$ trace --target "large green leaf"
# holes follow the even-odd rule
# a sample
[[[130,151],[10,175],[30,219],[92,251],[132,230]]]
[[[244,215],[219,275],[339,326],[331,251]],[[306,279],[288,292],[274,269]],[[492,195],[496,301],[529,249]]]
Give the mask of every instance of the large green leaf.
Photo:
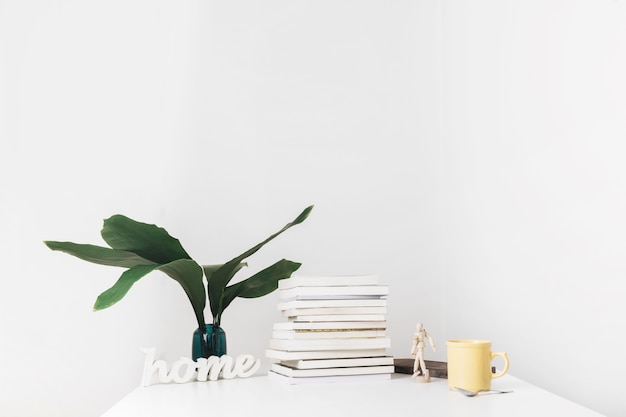
[[[238,261],[238,263],[255,253],[260,249],[266,244],[290,228],[303,222],[308,217],[314,206],[312,205],[303,210],[304,211],[298,215],[298,217],[291,222],[287,224],[280,230],[272,235],[262,242],[253,247],[227,263],[228,265],[234,261]]]
[[[94,311],[105,309],[115,304],[123,298],[135,282],[158,267],[158,265],[137,265],[124,272],[113,286],[99,295],[94,305]]]
[[[207,280],[207,297],[211,293],[212,281],[212,277],[214,272],[220,269],[225,264],[218,264],[216,265],[203,265],[204,274]],[[232,275],[234,275],[240,270],[244,267],[247,267],[247,263],[241,261],[232,271]],[[218,324],[215,319],[213,324]],[[215,309],[211,311],[216,311]]]
[[[240,282],[227,287],[224,291],[223,310],[237,297],[248,298],[256,298],[268,294],[277,289],[279,280],[287,278],[301,266],[301,264],[284,259],[282,259],[271,266]]]
[[[116,214],[105,220],[101,234],[106,243],[114,249],[133,252],[144,258],[159,264],[165,264],[178,259],[191,259],[180,243],[179,240],[173,237],[164,229],[155,225],[138,222],[122,215]]]
[[[116,303],[124,297],[130,289],[134,283],[147,274],[155,270],[160,270],[175,280],[182,286],[190,301],[200,327],[202,328],[205,323],[203,311],[206,304],[205,290],[202,280],[202,269],[195,261],[186,259],[182,259],[161,265],[156,264],[148,265],[141,265],[135,266],[125,271],[114,285],[99,296],[94,306],[94,310],[99,310],[107,308]]]
[[[182,286],[191,303],[200,329],[205,327],[204,311],[206,304],[205,288],[203,282],[203,269],[194,261],[190,259],[180,259],[158,267],[162,271],[175,280]]]
[[[219,326],[221,314],[225,308],[222,304],[225,287],[224,282],[228,283],[241,268],[241,263],[233,264],[228,263],[214,271],[207,283],[207,292],[211,310],[213,317],[213,324]],[[217,284],[215,281],[215,277],[217,276],[219,280]]]
[[[208,290],[210,306],[213,316],[219,318],[225,308],[223,304],[224,290],[236,272],[235,270],[242,261],[256,252],[269,242],[291,227],[302,223],[309,215],[314,206],[309,206],[295,219],[286,225],[280,230],[269,237],[260,243],[231,260],[213,272],[211,281]]]
[[[98,310],[106,308],[118,302],[129,290],[136,281],[155,269],[161,270],[180,284],[189,298],[200,327],[204,328],[205,321],[203,313],[206,303],[206,294],[203,282],[203,269],[191,259],[178,240],[174,238],[164,229],[154,225],[138,222],[120,214],[105,219],[101,234],[104,239],[113,249],[91,245],[85,245],[66,242],[46,241],[45,244],[53,250],[60,250],[84,260],[105,265],[131,268],[122,274],[113,286],[98,297],[94,309]]]
[[[78,244],[71,242],[43,241],[52,250],[64,252],[89,262],[104,265],[130,268],[139,265],[151,265],[155,263],[143,258],[132,252],[125,251],[87,244]]]

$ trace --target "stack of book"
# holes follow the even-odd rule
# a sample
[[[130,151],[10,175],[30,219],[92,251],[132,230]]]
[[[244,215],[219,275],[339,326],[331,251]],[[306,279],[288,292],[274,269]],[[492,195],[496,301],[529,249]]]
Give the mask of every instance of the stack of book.
[[[295,275],[290,278],[281,280],[278,287],[279,301],[278,308],[287,321],[274,324],[272,337],[266,355],[272,362],[268,376],[292,384],[389,379],[394,370],[393,357],[387,355],[386,349],[390,347],[390,340],[386,335],[386,321],[388,286],[379,284],[375,275],[341,276],[303,276]]]

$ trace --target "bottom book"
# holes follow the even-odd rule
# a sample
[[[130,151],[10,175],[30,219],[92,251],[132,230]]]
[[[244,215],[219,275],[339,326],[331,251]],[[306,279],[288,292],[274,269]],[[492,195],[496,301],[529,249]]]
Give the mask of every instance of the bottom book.
[[[324,376],[314,377],[293,377],[282,375],[272,371],[268,371],[268,378],[292,385],[316,384],[329,383],[356,382],[369,382],[389,380],[392,378],[390,373],[379,374],[357,375]]]
[[[389,374],[394,373],[394,365],[368,366],[343,367],[333,368],[307,369],[297,369],[277,363],[274,363],[270,365],[272,371],[279,374],[292,377],[308,377],[331,376],[358,375],[381,374]]]

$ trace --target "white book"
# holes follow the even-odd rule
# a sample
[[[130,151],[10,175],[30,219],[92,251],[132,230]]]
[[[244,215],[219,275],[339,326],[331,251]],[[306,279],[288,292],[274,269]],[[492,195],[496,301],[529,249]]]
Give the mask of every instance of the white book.
[[[376,321],[358,321],[348,322],[350,321],[343,322],[339,321],[319,322],[298,322],[294,321],[284,322],[278,322],[273,324],[273,330],[310,330],[317,329],[321,330],[330,329],[342,329],[346,330],[367,329],[386,329],[388,323],[384,320],[378,320]]]
[[[277,291],[280,299],[284,301],[289,300],[320,299],[344,299],[367,298],[380,298],[389,295],[389,287],[386,285],[363,285],[361,286],[330,286],[308,287],[296,287],[285,289],[280,289]]]
[[[356,375],[331,376],[319,377],[289,377],[270,371],[267,374],[269,379],[292,385],[318,384],[329,383],[339,383],[346,382],[351,383],[383,381],[391,379],[391,374],[386,373],[382,374]]]
[[[377,357],[386,356],[386,351],[383,347],[379,349],[347,350],[331,350],[309,351],[300,351],[292,352],[283,350],[269,349],[265,350],[266,357],[272,360],[279,361],[304,360],[325,359],[359,358],[370,357]]]
[[[394,358],[390,356],[383,356],[379,357],[348,358],[340,359],[325,359],[281,361],[280,364],[296,369],[314,369],[329,368],[350,367],[371,366],[394,365]]]
[[[286,317],[320,315],[328,315],[341,314],[345,315],[352,314],[387,314],[387,307],[320,307],[318,308],[296,308],[284,310],[280,313]]]
[[[279,302],[277,306],[278,310],[298,309],[309,308],[350,307],[387,307],[387,298],[372,298],[368,299],[358,298],[356,299],[334,299],[312,300],[296,300],[281,302]]]
[[[346,350],[352,349],[357,350],[386,348],[390,348],[390,339],[387,337],[381,337],[379,338],[360,338],[338,339],[325,339],[303,340],[270,339],[269,344],[270,349],[293,351],[339,350]]]
[[[330,275],[326,276],[304,275],[292,275],[290,278],[284,279],[278,281],[278,289],[286,289],[298,286],[338,286],[361,285],[375,285],[379,283],[376,275]]]
[[[276,373],[290,377],[309,377],[332,376],[357,375],[378,374],[390,374],[394,372],[394,365],[369,366],[357,367],[333,368],[311,369],[295,369],[274,362],[271,366],[271,370]]]
[[[384,314],[377,315],[375,314],[355,314],[351,315],[319,315],[301,316],[297,316],[289,317],[288,320],[296,322],[332,322],[336,321],[347,322],[370,321],[384,321],[386,318]]]
[[[294,330],[274,331],[271,336],[276,339],[297,340],[326,339],[358,338],[385,337],[386,333],[384,329],[374,330],[337,330],[330,329],[326,330]]]

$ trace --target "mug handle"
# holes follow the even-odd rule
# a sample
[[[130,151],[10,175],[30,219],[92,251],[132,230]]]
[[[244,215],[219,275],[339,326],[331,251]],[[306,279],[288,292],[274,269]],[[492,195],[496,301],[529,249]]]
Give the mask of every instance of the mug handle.
[[[507,372],[509,368],[509,361],[506,352],[493,352],[492,351],[491,356],[492,361],[496,356],[501,356],[504,360],[504,366],[503,370],[498,373],[492,374],[492,379],[501,377],[502,376],[507,373]]]

